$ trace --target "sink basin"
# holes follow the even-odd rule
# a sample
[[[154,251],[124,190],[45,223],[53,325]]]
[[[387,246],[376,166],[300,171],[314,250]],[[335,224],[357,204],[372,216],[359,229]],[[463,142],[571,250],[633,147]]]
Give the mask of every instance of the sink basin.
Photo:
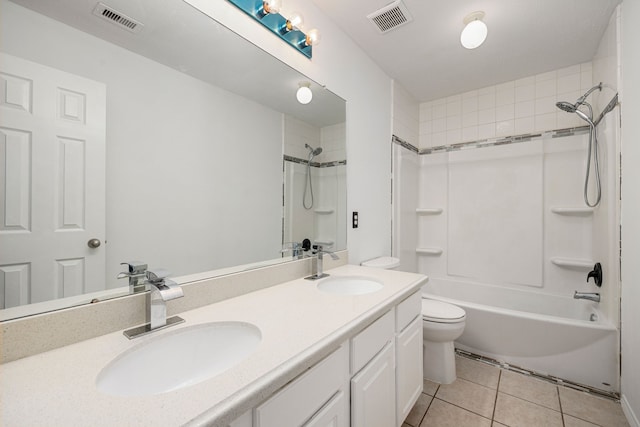
[[[343,277],[338,276],[334,277],[330,277],[319,282],[317,287],[320,291],[333,294],[346,295],[361,295],[375,292],[383,288],[383,284],[373,279],[362,277]]]
[[[161,335],[122,353],[106,366],[99,374],[96,380],[97,389],[107,394],[123,396],[143,396],[164,393],[199,383],[223,372],[247,358],[258,346],[262,338],[260,330],[252,324],[240,322],[216,322],[187,327]]]

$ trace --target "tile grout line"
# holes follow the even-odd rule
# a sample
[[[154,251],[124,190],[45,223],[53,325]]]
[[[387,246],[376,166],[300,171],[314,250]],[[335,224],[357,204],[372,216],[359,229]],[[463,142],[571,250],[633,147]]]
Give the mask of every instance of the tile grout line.
[[[562,402],[560,396],[560,390],[558,386],[556,386],[556,391],[559,405],[562,423],[563,427],[566,427],[565,424],[564,412],[563,411]]]
[[[496,388],[496,394],[495,396],[493,410],[491,418],[492,426],[495,421],[495,415],[497,404],[498,394],[500,389],[500,385],[502,374],[502,370],[500,370],[499,373],[498,378],[498,382]]]
[[[425,419],[428,412],[435,399],[435,395],[436,395],[440,387],[440,385],[438,385],[435,392],[433,396],[431,396],[431,399],[424,414],[423,415],[418,424],[419,425],[414,427],[420,427]]]
[[[480,417],[491,422],[492,420],[486,416],[472,410],[459,405],[448,401],[443,399],[438,398],[436,399],[442,402],[455,407],[472,414]],[[435,396],[433,400],[436,400]]]

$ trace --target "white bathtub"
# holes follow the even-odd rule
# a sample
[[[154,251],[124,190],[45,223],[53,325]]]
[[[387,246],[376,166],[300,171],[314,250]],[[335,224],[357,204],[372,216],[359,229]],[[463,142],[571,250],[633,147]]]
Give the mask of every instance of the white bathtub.
[[[423,288],[423,297],[445,301],[462,307],[466,312],[467,319],[464,333],[456,342],[457,348],[487,357],[522,368],[610,392],[619,392],[618,345],[618,332],[615,326],[604,318],[597,308],[597,304],[583,300],[575,300],[570,296],[565,297],[483,284],[440,279],[431,279]]]

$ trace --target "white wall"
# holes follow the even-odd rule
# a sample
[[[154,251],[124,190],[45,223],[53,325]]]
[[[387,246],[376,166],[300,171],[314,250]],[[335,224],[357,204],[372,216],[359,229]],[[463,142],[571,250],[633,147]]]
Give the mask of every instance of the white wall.
[[[347,136],[347,215],[349,219],[352,211],[359,211],[359,229],[348,228],[348,244],[350,263],[357,263],[381,255],[390,255],[391,249],[390,167],[391,113],[391,80],[369,57],[311,2],[300,0],[287,1],[287,7],[304,15],[308,28],[317,27],[322,32],[322,42],[314,48],[312,61],[307,59],[228,2],[211,2],[207,0],[188,0],[221,23],[329,89],[346,100]]]
[[[282,133],[280,113],[195,79],[9,2],[2,1],[1,26],[2,50],[13,55],[105,83],[107,88],[107,259],[107,275],[114,279],[106,285],[115,285],[115,275],[121,270],[120,262],[138,259],[148,262],[151,267],[165,267],[177,275],[280,257],[282,200],[271,195],[282,193]],[[254,120],[251,127],[245,125],[246,116]],[[236,115],[234,111],[243,111],[245,116]],[[261,142],[249,147],[249,141]]]
[[[622,83],[621,98],[623,122],[622,139],[623,173],[621,218],[623,250],[622,257],[622,402],[628,418],[634,427],[640,426],[640,311],[640,257],[640,197],[638,197],[638,184],[640,180],[640,129],[637,122],[640,115],[640,62],[637,45],[640,38],[640,26],[636,25],[640,18],[640,3],[632,0],[624,2],[622,6]]]
[[[393,83],[393,134],[403,140],[418,148],[419,143],[419,103],[400,85],[395,80]]]

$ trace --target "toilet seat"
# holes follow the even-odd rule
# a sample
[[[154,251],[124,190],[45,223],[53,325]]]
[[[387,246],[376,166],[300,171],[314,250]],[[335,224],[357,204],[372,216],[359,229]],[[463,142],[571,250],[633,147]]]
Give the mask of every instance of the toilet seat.
[[[422,298],[422,311],[423,320],[438,323],[457,323],[465,321],[466,314],[463,309],[455,305],[435,300]]]

